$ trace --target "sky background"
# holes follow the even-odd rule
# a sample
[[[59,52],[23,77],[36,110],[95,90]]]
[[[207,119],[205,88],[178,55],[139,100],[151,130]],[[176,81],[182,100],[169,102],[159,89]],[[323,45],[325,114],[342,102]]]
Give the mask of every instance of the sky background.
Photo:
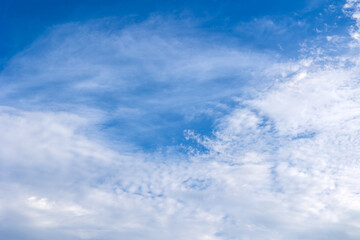
[[[360,58],[360,4],[359,0],[255,1],[65,1],[2,1],[0,12],[0,170],[0,240],[80,239],[137,240],[144,239],[248,240],[360,239],[359,165],[360,153]]]

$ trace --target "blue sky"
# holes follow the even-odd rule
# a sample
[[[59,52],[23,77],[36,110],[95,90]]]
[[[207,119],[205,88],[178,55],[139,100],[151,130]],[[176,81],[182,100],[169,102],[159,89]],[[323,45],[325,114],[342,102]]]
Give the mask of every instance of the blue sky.
[[[0,30],[3,37],[1,43],[1,65],[4,65],[9,58],[25,48],[41,35],[49,28],[55,25],[71,22],[80,22],[110,17],[123,18],[128,19],[128,21],[135,22],[143,21],[152,15],[156,14],[180,18],[184,18],[193,17],[195,21],[202,23],[202,27],[208,31],[232,35],[234,34],[234,29],[240,23],[251,21],[255,18],[261,18],[265,16],[271,16],[277,18],[295,17],[300,18],[311,17],[310,22],[313,23],[321,19],[316,19],[316,14],[323,11],[323,8],[331,4],[340,5],[344,3],[340,2],[333,2],[324,0],[308,1],[286,1],[278,0],[270,2],[258,0],[254,1],[151,1],[146,0],[129,2],[123,1],[96,1],[92,0],[84,1],[44,1],[40,0],[30,1],[14,0],[16,1],[4,1],[2,5],[1,14],[2,22]],[[263,41],[258,44],[267,45]]]
[[[4,1],[0,10],[0,121],[0,238],[8,240],[57,239],[129,239],[263,240],[312,239],[359,239],[360,202],[358,196],[360,117],[359,53],[360,47],[360,4],[358,0],[336,1],[131,1],[35,1]]]
[[[224,48],[240,49],[254,55],[264,52],[277,57],[298,58],[299,44],[306,40],[310,41],[319,36],[326,23],[327,32],[341,32],[347,29],[337,25],[344,20],[337,20],[334,24],[335,12],[340,10],[342,3],[332,3],[333,11],[326,9],[331,3],[327,1],[278,1],[274,2],[256,1],[250,3],[246,1],[173,1],[169,2],[157,1],[141,1],[129,3],[122,1],[53,1],[7,1],[2,9],[4,22],[1,27],[3,37],[0,48],[3,72],[17,71],[7,67],[15,55],[31,51],[31,57],[38,58],[37,54],[46,54],[57,49],[56,45],[62,42],[64,38],[72,37],[76,42],[76,27],[81,26],[89,32],[96,31],[100,34],[120,34],[123,29],[141,27],[144,32],[138,31],[139,38],[145,38],[149,35],[159,35],[167,41],[181,41],[185,52],[193,46],[200,51],[212,51],[215,45]],[[110,137],[122,141],[129,141],[147,150],[153,150],[166,145],[177,145],[183,142],[183,129],[195,128],[203,133],[210,134],[214,125],[214,118],[203,113],[203,111],[217,111],[217,114],[223,114],[227,110],[214,108],[214,104],[232,104],[231,98],[238,95],[250,82],[252,77],[245,73],[238,73],[234,70],[228,74],[215,76],[211,81],[211,86],[206,83],[206,87],[196,84],[203,91],[199,91],[188,84],[181,89],[165,81],[155,83],[147,78],[147,70],[139,69],[134,77],[140,82],[129,91],[117,93],[117,89],[112,92],[105,92],[79,93],[87,96],[87,100],[82,99],[83,104],[113,112],[118,107],[148,107],[146,101],[159,101],[152,96],[166,98],[166,92],[172,91],[174,87],[179,89],[179,94],[187,100],[178,102],[178,106],[153,103],[153,111],[148,111],[138,119],[115,116],[102,123],[104,134],[115,133]],[[71,104],[82,100],[68,98],[65,91],[63,96],[53,96],[52,89],[57,83],[46,84],[38,82],[41,86],[35,84],[22,95],[33,95],[40,91],[44,94],[42,101],[57,103],[65,101]],[[201,105],[203,109],[190,118],[179,112],[190,111],[190,107],[197,108]],[[98,49],[78,49],[86,55],[90,51],[94,51],[102,58],[108,57]],[[231,93],[213,94],[220,88],[233,88]],[[138,50],[143,47],[150,53],[157,50],[148,46],[138,46]],[[107,60],[106,66],[114,62],[113,67],[117,65],[115,58]],[[60,76],[65,80],[77,81],[70,76]],[[181,56],[177,55],[183,50],[179,48],[179,53],[174,53],[172,61]],[[141,133],[134,131],[140,125],[149,127],[140,129]],[[207,46],[205,50],[200,46],[206,38]],[[98,48],[99,41],[88,47]],[[34,69],[27,71],[36,71],[37,66],[26,66]],[[143,62],[147,56],[137,56]],[[259,84],[259,79],[255,79],[251,84]],[[53,34],[64,34],[67,36],[53,36]],[[54,42],[49,42],[47,38],[54,38]],[[153,59],[153,61],[164,61],[164,59]],[[54,58],[53,67],[58,64]],[[180,108],[173,111],[167,108]],[[66,58],[74,53],[68,52]],[[235,89],[230,85],[237,84]],[[14,96],[18,101],[20,96]],[[205,99],[200,95],[207,95]],[[184,78],[191,79],[190,75]],[[58,32],[53,28],[59,28]]]

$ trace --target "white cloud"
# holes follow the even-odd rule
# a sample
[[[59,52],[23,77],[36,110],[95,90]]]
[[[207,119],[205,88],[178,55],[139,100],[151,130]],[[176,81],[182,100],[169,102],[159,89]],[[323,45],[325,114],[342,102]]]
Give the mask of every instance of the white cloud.
[[[158,33],[149,35],[142,27],[135,26],[107,37],[81,26],[73,37],[72,31],[77,25],[65,25],[44,38],[60,45],[56,49],[51,45],[35,57],[27,52],[16,57],[2,75],[2,79],[15,79],[1,97],[9,103],[15,103],[10,94],[18,94],[35,105],[24,110],[14,107],[1,107],[0,115],[0,235],[10,239],[199,239],[322,239],[357,239],[360,235],[358,223],[360,206],[358,181],[360,152],[359,64],[357,58],[345,54],[341,57],[352,64],[343,65],[338,61],[319,59],[310,55],[304,60],[282,64],[266,56],[261,60],[261,54],[245,54],[231,46],[214,48],[202,42],[202,38],[177,42],[177,36],[163,36]],[[191,102],[198,98],[191,95],[184,97],[182,91],[194,85],[194,93],[218,78],[267,75],[269,79],[279,79],[270,86],[258,88],[251,98],[237,98],[239,103],[227,115],[219,117],[212,136],[202,136],[193,131],[187,131],[187,137],[203,145],[207,151],[182,154],[171,152],[166,154],[146,153],[129,148],[116,149],[105,139],[94,137],[107,113],[98,102],[92,105],[95,110],[84,109],[81,98],[93,99],[95,95],[81,95],[92,87],[100,85],[107,91],[112,88],[124,93],[133,86],[145,84],[144,76],[135,83],[130,81],[139,68],[148,74],[151,84],[171,82],[175,96],[165,104],[169,105],[180,100]],[[80,94],[69,99],[73,109],[60,109],[55,106],[39,111],[45,105],[44,98],[60,102],[75,92]],[[62,88],[64,96],[47,96],[54,83],[65,84],[69,89]],[[239,86],[233,79],[234,86],[220,88],[231,98]],[[216,90],[212,90],[210,96],[204,96],[205,101],[220,101]],[[39,90],[36,96],[31,96],[33,86],[45,84],[46,91]],[[139,112],[130,107],[118,107],[128,114],[138,116]],[[166,95],[146,97],[145,101],[161,102]],[[59,43],[57,34],[69,31],[65,42]],[[109,50],[113,59],[97,59]],[[121,69],[114,62],[126,62]],[[82,47],[84,35],[89,45]],[[257,59],[265,66],[256,66]],[[22,70],[15,72],[14,66]],[[74,59],[66,58],[75,55]]]

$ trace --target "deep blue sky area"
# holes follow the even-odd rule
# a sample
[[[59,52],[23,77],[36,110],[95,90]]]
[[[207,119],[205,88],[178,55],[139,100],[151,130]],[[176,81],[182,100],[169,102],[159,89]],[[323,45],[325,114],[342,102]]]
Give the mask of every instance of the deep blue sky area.
[[[36,0],[27,1],[25,0],[13,0],[11,1],[1,1],[0,16],[0,33],[1,37],[0,44],[0,66],[3,66],[10,57],[28,45],[53,25],[76,21],[84,21],[106,17],[131,17],[136,20],[140,21],[145,19],[152,14],[170,15],[176,15],[180,17],[184,15],[200,19],[205,20],[204,26],[211,31],[227,32],[231,30],[233,26],[242,21],[248,21],[254,18],[270,15],[279,15],[299,13],[304,14],[313,14],[324,6],[329,4],[330,0],[303,0],[291,1],[285,0],[263,1],[259,0],[247,1],[243,0],[235,1],[207,1],[203,0],[195,1],[159,1],[137,0],[132,1],[86,0],[73,1],[65,0],[54,0],[50,1]]]
[[[19,75],[16,67],[6,69],[10,60],[31,46],[38,39],[52,31],[53,27],[68,23],[85,23],[93,20],[112,19],[122,22],[124,26],[144,22],[151,17],[156,16],[177,21],[191,21],[195,27],[183,40],[189,38],[196,39],[219,36],[220,41],[214,41],[214,45],[224,46],[231,45],[242,51],[266,52],[284,57],[296,58],[300,43],[305,40],[309,41],[321,35],[347,31],[341,24],[344,18],[338,19],[337,16],[344,2],[327,0],[299,0],[295,1],[281,0],[267,1],[259,0],[219,1],[191,0],[179,1],[159,1],[137,0],[133,1],[87,0],[72,1],[66,0],[43,1],[39,0],[26,1],[22,0],[1,1],[0,16],[0,69],[5,69],[4,76],[16,76],[13,80],[20,79],[28,84],[28,90],[15,92],[14,98],[22,107],[32,101],[50,102],[54,104],[82,104],[108,111],[109,119],[100,124],[102,131],[114,141],[118,140],[131,142],[145,149],[153,149],[165,145],[176,145],[186,142],[182,132],[187,129],[192,129],[199,133],[207,135],[211,133],[217,118],[228,111],[214,107],[214,100],[226,105],[233,104],[231,99],[241,93],[236,89],[241,89],[249,80],[249,76],[230,73],[224,77],[215,75],[210,82],[205,84],[200,81],[197,87],[202,91],[191,85],[173,85],[170,71],[168,80],[170,85],[155,81],[156,75],[148,76],[149,69],[141,67],[152,62],[147,60],[145,55],[139,57],[140,64],[134,71],[133,79],[128,78],[128,82],[138,81],[130,91],[114,88],[110,91],[91,91],[83,90],[74,94],[61,80],[66,80],[74,83],[89,76],[87,72],[71,75],[77,71],[76,67],[84,67],[88,58],[94,56],[110,60],[102,63],[106,67],[114,56],[97,49],[96,45],[68,55],[59,56],[60,62],[54,62],[46,68],[54,69],[69,59],[81,58],[84,66],[76,66],[72,69],[62,70],[58,78],[61,81],[48,83],[32,73],[49,70],[40,68],[47,60],[41,59],[41,52],[46,55],[49,48],[57,51],[57,45],[42,46],[33,47],[32,54],[38,65],[30,63]],[[215,117],[200,113],[190,119],[183,113],[193,111],[191,108],[217,112]],[[129,114],[112,114],[117,108],[131,107],[133,111],[140,111],[140,115],[129,117]],[[72,29],[72,33],[67,36],[59,37],[59,45],[69,37],[76,39],[76,30]],[[174,103],[162,104],[175,95],[182,100]],[[119,66],[114,63],[113,69],[123,68],[123,63],[132,64],[126,58]],[[142,50],[152,52],[154,42]],[[32,104],[33,107],[44,108],[44,104]],[[57,78],[50,69],[50,78]],[[184,43],[187,47],[192,48],[191,43]],[[181,28],[173,31],[181,34]],[[148,27],[148,29],[155,28],[156,24]],[[27,89],[21,83],[19,88]],[[181,57],[181,49],[176,57]],[[121,78],[125,72],[115,77]],[[224,89],[223,93],[215,89]],[[88,56],[93,51],[98,52]],[[227,70],[215,70],[208,71],[226,71]],[[105,76],[103,82],[108,81]],[[224,69],[229,68],[224,64]],[[163,54],[161,49],[159,55]]]

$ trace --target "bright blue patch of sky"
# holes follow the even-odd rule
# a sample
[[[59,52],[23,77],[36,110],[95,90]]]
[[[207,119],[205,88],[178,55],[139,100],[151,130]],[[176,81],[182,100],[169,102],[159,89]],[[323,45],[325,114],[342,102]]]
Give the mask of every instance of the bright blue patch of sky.
[[[35,40],[44,35],[55,25],[73,22],[87,22],[95,19],[110,18],[118,18],[124,26],[142,22],[154,15],[172,18],[178,20],[192,19],[196,24],[197,37],[213,35],[228,40],[223,45],[241,46],[242,49],[252,49],[258,51],[272,51],[293,57],[299,49],[299,43],[307,39],[315,38],[322,33],[346,31],[339,24],[342,20],[337,18],[344,1],[314,0],[303,0],[299,1],[277,0],[271,1],[261,0],[219,1],[191,0],[173,1],[150,1],[142,0],[130,1],[88,0],[70,1],[66,0],[42,1],[9,0],[3,1],[0,10],[0,69],[5,69],[12,57],[30,46]],[[12,98],[3,101],[11,105],[16,100],[24,98],[28,95],[38,95],[38,100],[49,103],[50,108],[59,103],[70,104],[83,104],[104,110],[110,116],[102,124],[100,128],[103,132],[115,141],[120,140],[131,142],[149,151],[157,149],[162,146],[185,144],[195,144],[185,140],[183,130],[192,129],[201,134],[211,135],[216,119],[229,110],[216,108],[213,101],[229,106],[233,104],[232,97],[242,94],[243,88],[250,83],[250,76],[242,75],[243,80],[239,81],[239,77],[217,77],[206,83],[189,84],[179,90],[177,85],[172,85],[165,82],[156,82],[143,71],[133,77],[140,82],[128,90],[120,92],[116,89],[103,92],[75,92],[64,90],[71,88],[67,85],[74,82],[32,82],[29,71],[27,84],[31,85],[27,90],[11,94]],[[166,105],[152,102],[154,95],[158,101],[165,101],[174,95],[185,100],[174,105]],[[120,107],[124,107],[140,111],[139,115],[118,114],[112,113]],[[215,114],[197,114],[190,118],[183,114],[190,109],[193,113],[197,109],[213,110]],[[219,91],[217,97],[207,97]],[[32,51],[42,51],[40,47]],[[60,75],[53,78],[65,78]],[[17,72],[16,66],[12,71]],[[39,108],[44,108],[43,103]],[[223,97],[220,91],[224,91]]]
[[[245,22],[250,21],[254,18],[260,18],[264,16],[292,16],[301,14],[315,15],[323,11],[323,7],[328,6],[331,1],[327,0],[302,0],[296,1],[278,0],[270,1],[260,0],[248,1],[244,0],[236,1],[218,1],[214,0],[210,1],[201,0],[195,1],[186,0],[170,1],[161,1],[139,0],[130,1],[86,0],[73,1],[67,0],[55,0],[51,1],[41,0],[34,0],[30,1],[24,0],[1,1],[0,16],[0,34],[2,37],[0,43],[0,63],[2,67],[10,57],[27,46],[46,30],[53,25],[76,21],[85,21],[97,18],[110,17],[132,17],[139,21],[146,19],[152,14],[179,15],[185,14],[206,20],[204,27],[211,31],[219,31],[233,33],[234,26],[241,22]],[[343,5],[343,1],[335,1],[337,6]],[[263,41],[260,45],[268,41]]]

